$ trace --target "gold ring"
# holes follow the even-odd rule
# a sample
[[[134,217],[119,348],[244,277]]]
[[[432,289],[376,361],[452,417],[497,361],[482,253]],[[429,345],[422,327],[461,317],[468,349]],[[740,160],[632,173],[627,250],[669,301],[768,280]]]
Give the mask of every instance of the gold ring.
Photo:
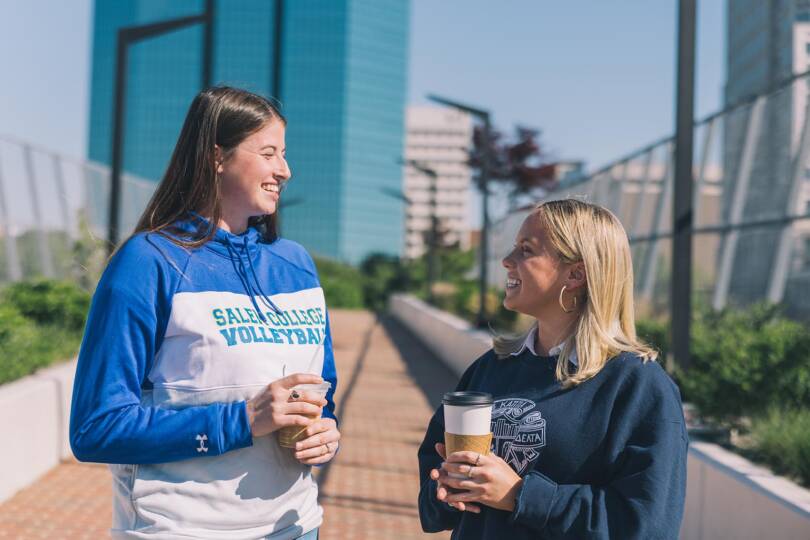
[[[481,454],[479,453],[478,455],[475,463],[474,466],[478,466],[479,465],[480,457],[481,459]]]
[[[472,478],[472,472],[475,466],[476,465],[471,465],[468,470],[467,476],[468,478]]]
[[[320,455],[326,455],[331,452],[330,451],[330,450],[327,443],[323,445],[325,449],[325,451]]]

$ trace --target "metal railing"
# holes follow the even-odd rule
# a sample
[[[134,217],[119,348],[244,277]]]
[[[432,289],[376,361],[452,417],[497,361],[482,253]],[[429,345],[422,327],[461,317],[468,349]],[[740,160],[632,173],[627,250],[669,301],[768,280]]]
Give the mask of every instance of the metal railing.
[[[754,97],[697,122],[695,128],[693,253],[694,300],[717,309],[763,301],[783,304],[790,315],[810,319],[810,169],[808,163],[810,144],[808,97],[809,74],[801,74],[765,94]],[[674,140],[670,136],[611,163],[588,176],[548,193],[541,201],[574,197],[605,206],[618,216],[628,233],[633,251],[636,299],[649,315],[669,314],[669,274],[671,265],[673,169]],[[512,244],[518,228],[530,209],[516,210],[494,225],[490,241],[494,254],[489,258],[491,285],[501,287],[506,276],[499,259]]]
[[[78,279],[92,285],[103,264],[108,214],[110,169],[105,166],[64,156],[32,144],[0,135],[0,263],[0,283],[38,276],[60,279]],[[122,230],[131,231],[157,184],[129,175],[124,175],[123,186]]]

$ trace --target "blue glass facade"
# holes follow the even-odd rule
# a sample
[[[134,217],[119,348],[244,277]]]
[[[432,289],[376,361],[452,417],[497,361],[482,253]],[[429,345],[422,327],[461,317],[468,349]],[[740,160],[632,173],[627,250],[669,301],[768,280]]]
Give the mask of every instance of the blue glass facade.
[[[409,8],[408,0],[286,0],[283,11],[280,98],[287,121],[287,156],[294,176],[282,198],[299,203],[282,210],[282,235],[298,241],[314,253],[357,264],[370,252],[400,254],[403,231],[403,202],[384,193],[384,188],[400,189],[402,172],[398,160],[403,150]],[[124,168],[128,172],[158,181],[164,171],[190,101],[201,85],[203,29],[195,26],[137,44],[131,51]],[[276,6],[273,0],[220,0],[216,2],[213,82],[241,87],[269,96],[274,88]],[[172,17],[199,14],[204,7],[203,0],[97,0],[95,16],[89,156],[93,160],[109,164],[116,29],[122,26],[149,23]]]

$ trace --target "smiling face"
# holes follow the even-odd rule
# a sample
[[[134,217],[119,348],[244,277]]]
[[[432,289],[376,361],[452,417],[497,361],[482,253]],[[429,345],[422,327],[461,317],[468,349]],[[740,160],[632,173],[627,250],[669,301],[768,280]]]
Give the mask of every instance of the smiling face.
[[[501,262],[507,270],[506,294],[503,304],[505,308],[541,319],[544,314],[560,311],[558,300],[562,287],[569,284],[573,265],[564,263],[558,255],[536,215],[530,215],[524,222],[517,235],[514,248]]]
[[[292,176],[285,158],[285,126],[283,122],[274,119],[265,124],[262,128],[247,137],[223,157],[218,148],[217,171],[221,181],[221,199],[222,217],[220,226],[235,233],[240,233],[246,228],[249,217],[273,214],[277,210],[281,186]]]

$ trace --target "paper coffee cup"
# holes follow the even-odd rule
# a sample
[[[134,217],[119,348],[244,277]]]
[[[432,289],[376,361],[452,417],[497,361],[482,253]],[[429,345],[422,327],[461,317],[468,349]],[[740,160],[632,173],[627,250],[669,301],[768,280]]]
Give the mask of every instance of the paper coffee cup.
[[[493,399],[491,394],[482,392],[450,392],[443,395],[445,430],[445,443],[447,455],[461,451],[469,451],[484,455],[489,454],[492,439],[491,426],[491,415]]]
[[[280,446],[288,448],[294,448],[296,443],[306,438],[305,432],[308,426],[302,426],[297,425],[293,426],[286,426],[279,429],[277,433]],[[301,393],[317,394],[321,397],[325,396],[331,387],[331,383],[327,380],[322,383],[316,384],[303,384],[295,386],[290,390],[295,390]],[[310,417],[311,421],[315,421],[318,417]]]

